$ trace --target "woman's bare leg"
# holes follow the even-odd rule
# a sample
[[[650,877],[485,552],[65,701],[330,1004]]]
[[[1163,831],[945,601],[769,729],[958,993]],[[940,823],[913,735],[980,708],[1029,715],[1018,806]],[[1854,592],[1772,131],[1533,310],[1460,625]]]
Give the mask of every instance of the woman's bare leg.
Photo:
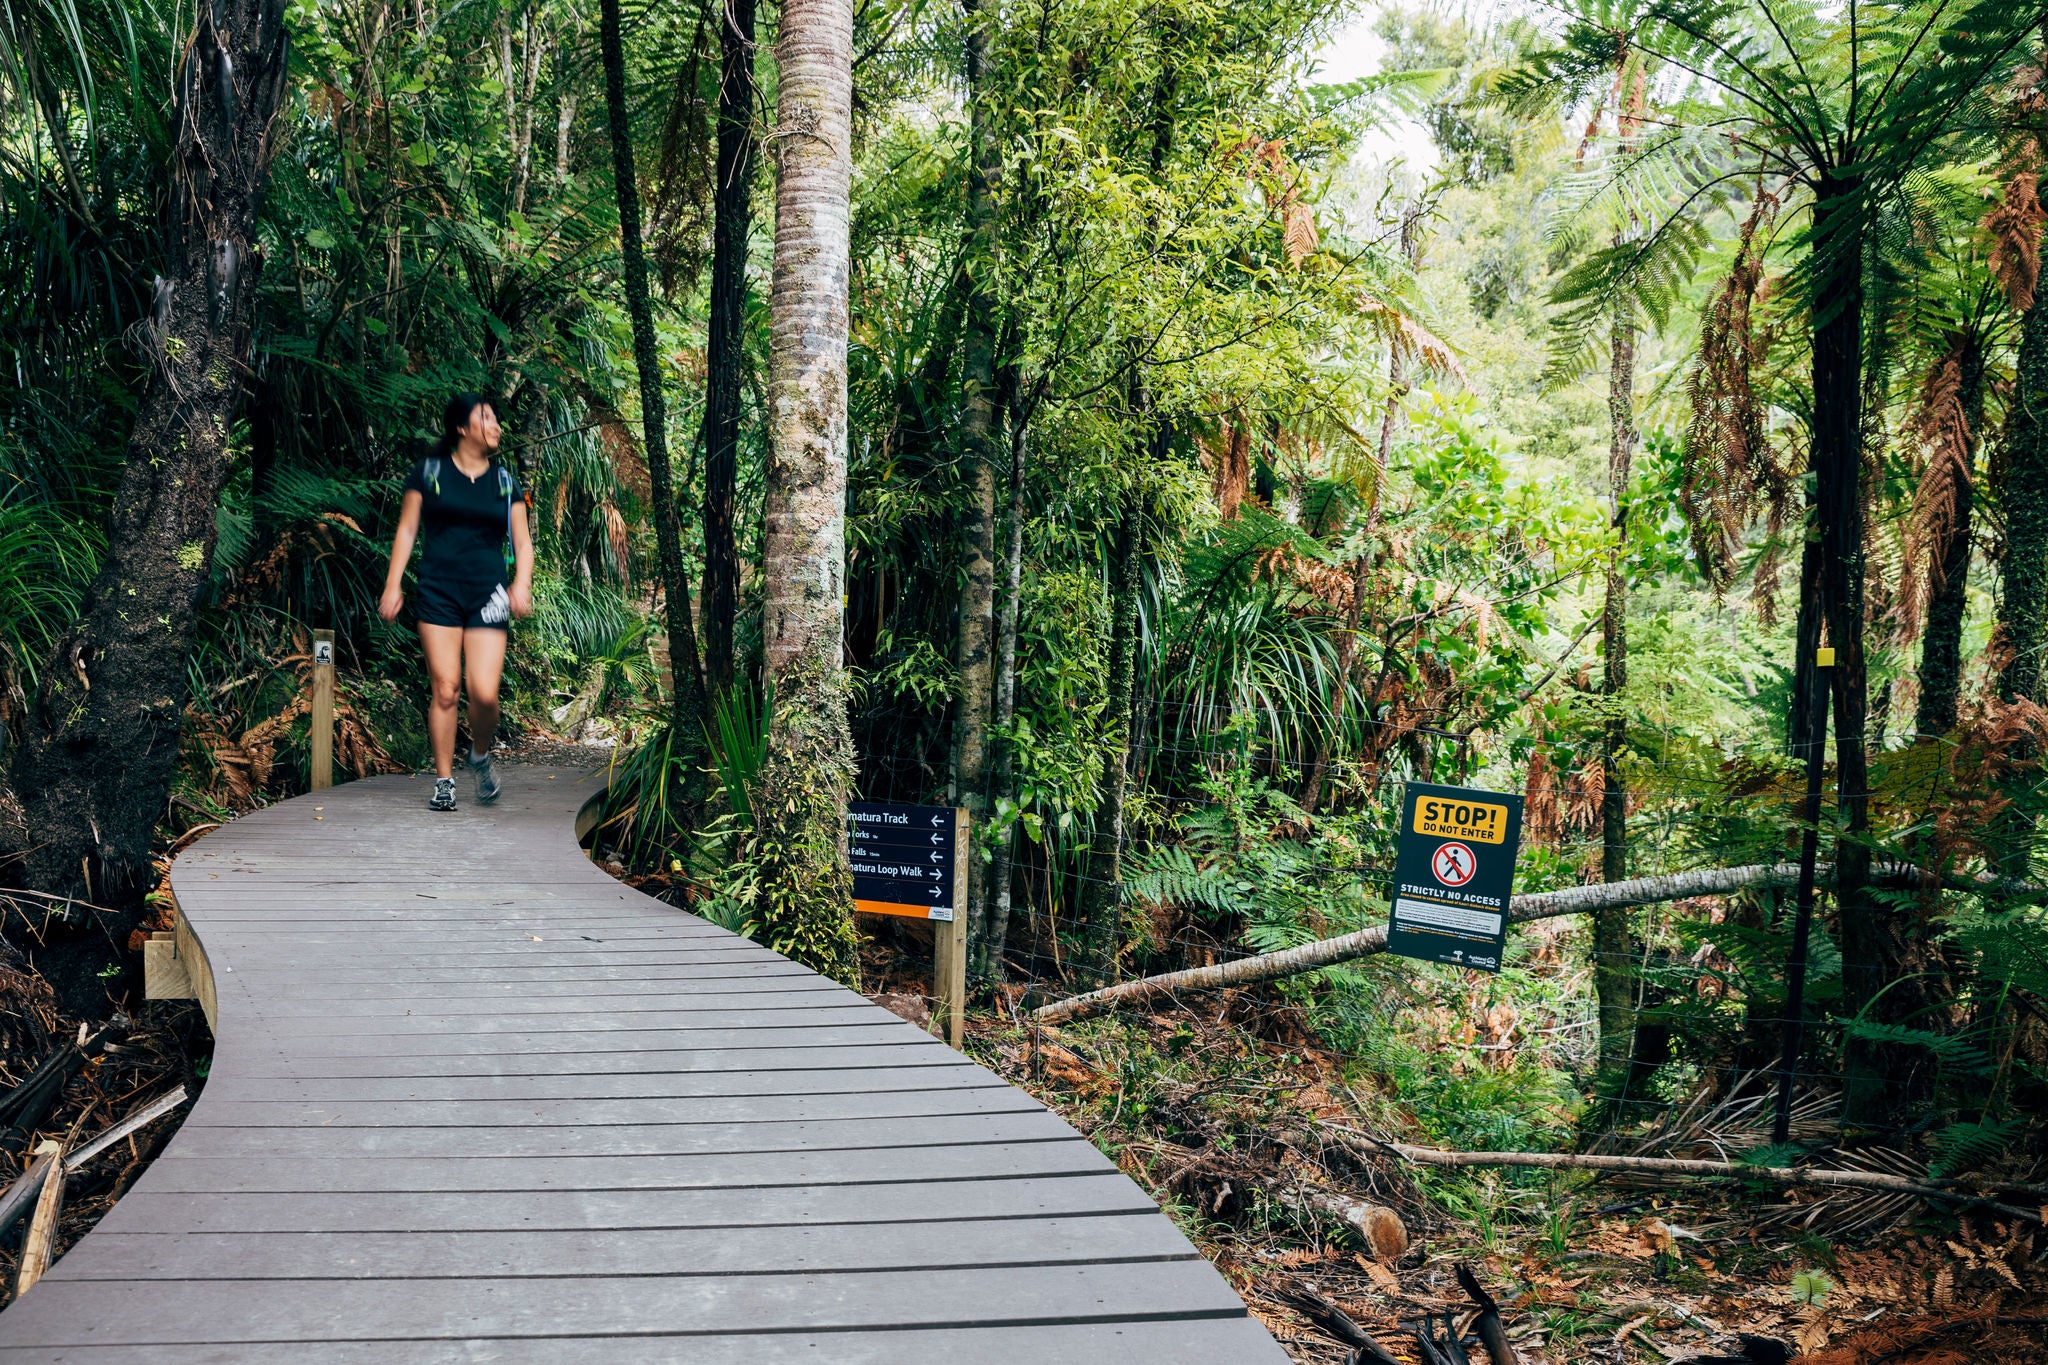
[[[472,737],[472,751],[480,755],[489,753],[494,745],[500,713],[499,692],[509,633],[498,629],[478,628],[465,630],[462,637],[469,711],[469,730]]]
[[[465,632],[459,628],[422,623],[419,628],[431,682],[431,698],[427,717],[429,738],[437,777],[451,778],[457,719],[457,712],[462,680],[462,657]]]

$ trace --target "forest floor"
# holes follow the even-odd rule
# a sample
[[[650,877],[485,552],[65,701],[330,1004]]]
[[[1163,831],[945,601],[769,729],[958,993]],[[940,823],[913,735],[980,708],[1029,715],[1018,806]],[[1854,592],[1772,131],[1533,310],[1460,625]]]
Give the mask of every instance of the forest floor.
[[[213,1044],[198,1004],[186,1001],[144,1003],[132,1016],[119,1016],[48,1103],[34,1102],[33,1113],[10,1113],[0,1128],[0,1190],[24,1174],[42,1140],[60,1139],[69,1152],[182,1085],[191,1098],[203,1087]],[[60,1011],[48,985],[0,943],[0,1095],[8,1096],[43,1063],[105,1026],[69,1018]],[[85,1161],[68,1175],[53,1246],[59,1257],[104,1216],[175,1133],[189,1106],[180,1106]],[[22,1246],[21,1228],[0,1241],[0,1309],[12,1300]]]
[[[1465,1265],[1498,1303],[1508,1337],[1524,1365],[1698,1361],[1802,1362],[1807,1365],[2004,1365],[2048,1361],[2048,1240],[2038,1225],[1903,1205],[1904,1217],[1851,1234],[1839,1228],[1868,1216],[1868,1204],[1749,1194],[1724,1186],[1629,1186],[1572,1174],[1419,1171],[1347,1139],[1346,1129],[1406,1138],[1398,1097],[1373,1092],[1317,1041],[1299,1011],[1244,992],[1209,997],[1201,1007],[1034,1031],[1021,1009],[1022,990],[1005,990],[994,1011],[970,1013],[968,1052],[1061,1113],[1159,1199],[1297,1362],[1333,1365],[1353,1359],[1328,1309],[1334,1306],[1405,1364],[1431,1365],[1411,1331],[1428,1317],[1454,1314],[1473,1362],[1489,1359],[1470,1332],[1477,1310],[1455,1274]],[[880,947],[867,954],[868,981],[892,1008],[916,1018],[924,989],[914,958]],[[1394,1210],[1406,1230],[1406,1250],[1379,1249],[1330,1212],[1329,1197]]]

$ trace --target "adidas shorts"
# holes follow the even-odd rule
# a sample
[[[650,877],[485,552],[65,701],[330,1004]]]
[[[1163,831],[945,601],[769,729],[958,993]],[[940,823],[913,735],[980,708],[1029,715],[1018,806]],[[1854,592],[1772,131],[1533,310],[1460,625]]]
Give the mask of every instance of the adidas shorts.
[[[509,630],[509,600],[505,584],[469,585],[423,579],[418,585],[416,604],[418,619],[421,624],[468,629],[488,629]]]

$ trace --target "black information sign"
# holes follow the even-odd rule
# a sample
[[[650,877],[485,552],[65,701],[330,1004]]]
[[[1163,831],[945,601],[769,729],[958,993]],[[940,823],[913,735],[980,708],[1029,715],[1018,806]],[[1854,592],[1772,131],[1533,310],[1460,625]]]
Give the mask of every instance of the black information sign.
[[[1406,785],[1392,888],[1388,951],[1407,957],[1492,971],[1500,970],[1524,803],[1522,796],[1410,782]]]
[[[947,921],[953,920],[956,828],[954,808],[887,803],[851,802],[848,817],[848,850],[853,879],[855,906],[857,911]]]

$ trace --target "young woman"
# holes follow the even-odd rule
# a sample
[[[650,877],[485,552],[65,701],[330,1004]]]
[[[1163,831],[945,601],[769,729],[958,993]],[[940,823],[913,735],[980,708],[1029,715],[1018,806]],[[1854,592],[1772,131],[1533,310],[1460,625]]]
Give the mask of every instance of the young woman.
[[[495,460],[501,432],[492,404],[476,394],[458,394],[445,408],[441,441],[408,475],[379,612],[384,621],[394,621],[403,605],[402,581],[417,537],[424,528],[425,540],[418,575],[418,624],[432,685],[428,727],[437,776],[429,808],[440,812],[457,809],[453,768],[458,702],[466,673],[472,746],[466,762],[476,778],[476,799],[488,805],[501,791],[491,757],[499,715],[498,692],[509,635],[509,617],[530,615],[533,556],[525,493],[511,469]]]

